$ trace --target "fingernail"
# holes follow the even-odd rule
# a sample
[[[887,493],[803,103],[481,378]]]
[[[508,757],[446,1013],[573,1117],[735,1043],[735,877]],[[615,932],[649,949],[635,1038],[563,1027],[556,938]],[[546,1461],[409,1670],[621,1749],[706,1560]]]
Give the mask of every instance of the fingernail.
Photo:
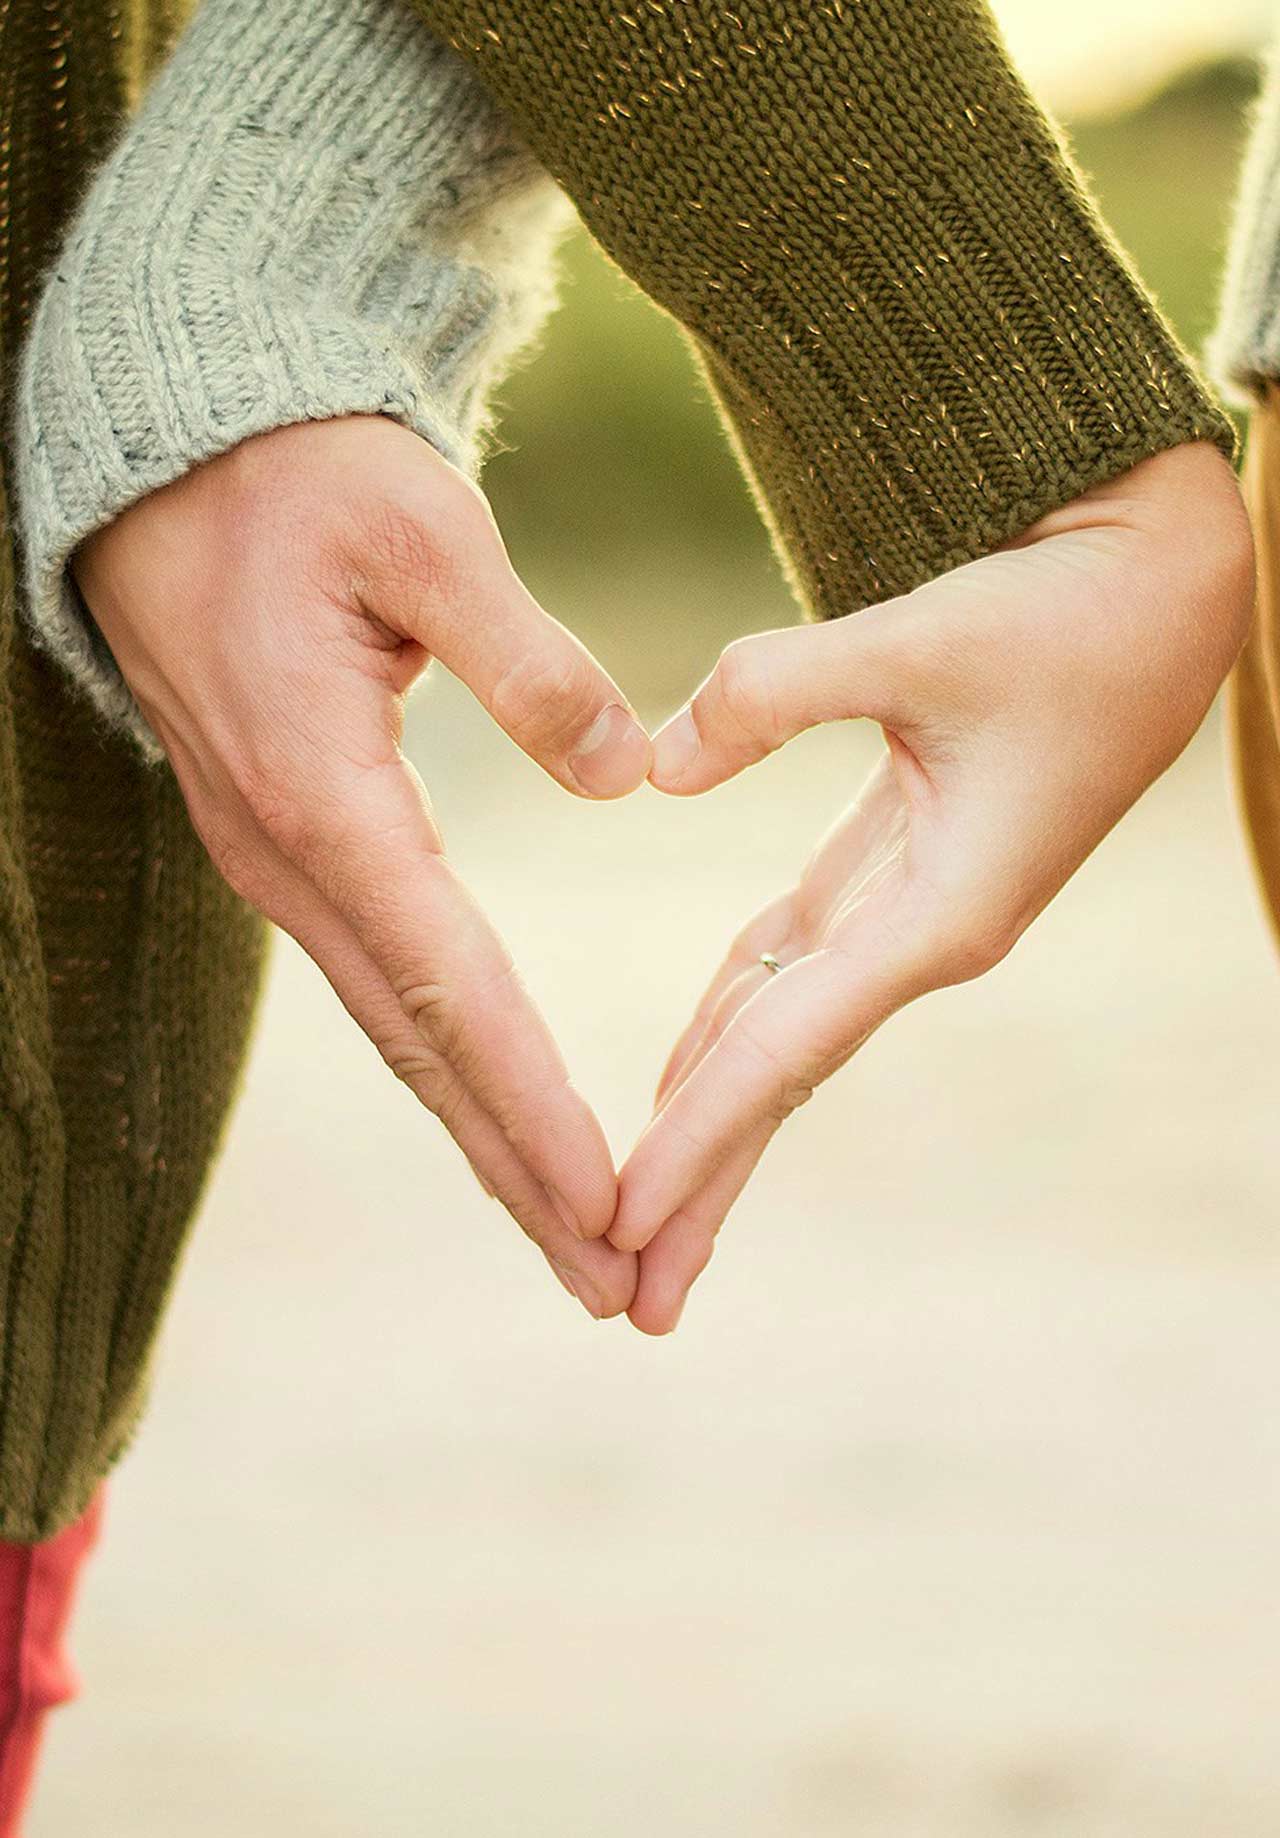
[[[548,1262],[566,1290],[598,1321],[604,1314],[603,1298],[590,1281],[579,1274],[570,1271],[567,1267],[550,1257]]]
[[[671,721],[654,739],[654,763],[651,777],[657,782],[675,785],[683,777],[701,750],[701,738],[691,710],[686,709]]]
[[[594,797],[616,796],[636,789],[646,777],[651,758],[649,737],[630,712],[619,703],[605,708],[588,730],[567,762],[570,773],[585,792]]]
[[[548,1186],[546,1190],[549,1198],[562,1221],[574,1236],[581,1240],[585,1240],[586,1234],[580,1220],[565,1198],[553,1187]]]

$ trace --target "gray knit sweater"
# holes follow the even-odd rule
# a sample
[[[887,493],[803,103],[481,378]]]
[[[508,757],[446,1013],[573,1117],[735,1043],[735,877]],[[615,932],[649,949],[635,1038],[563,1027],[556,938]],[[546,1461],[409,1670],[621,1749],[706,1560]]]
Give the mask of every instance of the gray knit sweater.
[[[1209,355],[1212,369],[1231,399],[1246,406],[1262,398],[1270,381],[1280,381],[1280,41],[1268,59],[1246,155],[1232,231],[1217,327],[1211,339]]]
[[[402,0],[207,0],[86,197],[46,285],[23,353],[16,397],[15,449],[28,616],[41,643],[70,669],[109,721],[129,727],[148,752],[156,745],[77,592],[67,563],[80,542],[141,497],[258,432],[307,419],[370,411],[394,416],[469,473],[479,464],[489,390],[539,326],[552,302],[552,244],[571,213],[561,195],[519,144],[466,63],[433,40]]]

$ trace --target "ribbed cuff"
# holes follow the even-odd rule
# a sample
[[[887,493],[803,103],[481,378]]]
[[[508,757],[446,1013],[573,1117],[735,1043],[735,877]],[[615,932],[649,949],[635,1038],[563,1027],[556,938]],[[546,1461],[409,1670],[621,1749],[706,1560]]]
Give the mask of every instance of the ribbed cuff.
[[[1264,400],[1270,383],[1280,378],[1280,44],[1271,55],[1256,106],[1233,221],[1218,320],[1207,349],[1211,370],[1231,399],[1241,406],[1252,406]]]
[[[577,0],[535,7],[522,0],[413,0],[431,27],[467,53],[606,249],[691,332],[804,599],[828,616],[903,592],[991,549],[1072,498],[1164,447],[1205,438],[1232,452],[1233,431],[1099,220],[1061,144],[1012,68],[984,0],[870,0],[820,5],[770,0],[747,6],[643,4],[620,11]]]
[[[139,118],[95,180],[44,290],[20,364],[15,442],[28,617],[40,642],[64,664],[110,722],[127,727],[150,754],[157,745],[76,590],[67,564],[80,542],[141,498],[256,433],[300,421],[357,413],[384,413],[411,428],[467,473],[478,466],[488,391],[552,306],[551,249],[567,208],[460,58],[435,42],[400,0],[207,0],[150,93]]]

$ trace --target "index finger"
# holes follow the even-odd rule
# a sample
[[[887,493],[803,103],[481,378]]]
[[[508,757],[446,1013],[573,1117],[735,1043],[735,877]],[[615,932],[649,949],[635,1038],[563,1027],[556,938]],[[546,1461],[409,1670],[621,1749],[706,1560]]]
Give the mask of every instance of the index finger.
[[[855,960],[846,947],[826,946],[770,977],[740,1009],[725,1030],[670,1095],[641,1136],[621,1172],[618,1211],[610,1235],[619,1248],[639,1251],[735,1157],[757,1142],[761,1153],[770,1136],[869,1036],[908,996],[886,959],[875,952],[868,935],[866,955]]]
[[[572,1084],[562,1057],[495,929],[448,863],[415,773],[400,759],[345,775],[336,790],[339,808],[319,817],[301,845],[295,840],[294,859],[348,924],[392,989],[406,1017],[494,1120],[530,1171],[544,1184],[571,1229],[587,1239],[607,1232],[616,1204],[616,1175],[601,1124]]]

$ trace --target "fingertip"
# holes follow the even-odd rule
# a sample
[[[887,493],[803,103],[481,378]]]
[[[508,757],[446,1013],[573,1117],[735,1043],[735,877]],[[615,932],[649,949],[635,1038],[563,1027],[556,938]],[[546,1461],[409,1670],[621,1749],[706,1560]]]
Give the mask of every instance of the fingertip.
[[[650,772],[647,779],[654,789],[668,796],[686,798],[691,798],[713,787],[709,784],[691,782],[687,779],[678,784],[667,783],[654,772]]]
[[[609,1233],[610,1241],[622,1251],[644,1253],[659,1235],[670,1214],[684,1194],[685,1185],[671,1169],[664,1167],[659,1136],[658,1163],[654,1162],[653,1137],[663,1127],[656,1116],[645,1128],[618,1174],[619,1199]]]
[[[686,707],[669,720],[652,739],[652,763],[648,777],[655,788],[673,795],[687,795],[698,786],[687,782],[692,768],[702,752],[702,739],[691,707]]]
[[[620,1191],[617,1167],[605,1133],[595,1113],[566,1074],[555,1113],[544,1113],[536,1128],[527,1124],[520,1134],[519,1151],[544,1190],[548,1203],[573,1239],[585,1245],[605,1240],[619,1209]]]
[[[744,763],[726,757],[720,749],[699,739],[696,750],[683,756],[678,749],[672,758],[663,740],[664,729],[654,739],[655,759],[648,776],[650,784],[665,795],[686,798],[699,796],[717,788],[743,769]],[[687,741],[677,741],[677,749],[687,748]]]
[[[601,1321],[615,1318],[625,1313],[635,1300],[639,1285],[639,1265],[637,1259],[617,1251],[606,1240],[577,1250],[568,1246],[542,1247],[544,1257],[561,1285],[575,1298],[593,1319]]]
[[[657,1234],[661,1222],[631,1221],[616,1218],[608,1230],[609,1242],[620,1251],[637,1254],[646,1248]]]
[[[688,1293],[665,1297],[646,1294],[643,1282],[627,1313],[629,1321],[639,1332],[650,1338],[666,1338],[675,1333],[680,1324],[688,1298]]]
[[[566,763],[573,789],[581,795],[596,800],[611,800],[630,795],[649,779],[653,758],[653,746],[649,736],[633,714],[620,703],[613,703],[604,709],[588,729]]]
[[[570,1200],[561,1188],[548,1184],[546,1189],[548,1198],[562,1222],[575,1239],[584,1244],[606,1241],[617,1212],[617,1177],[606,1185],[603,1181],[582,1184],[575,1191],[574,1199]]]
[[[657,1231],[657,1225],[649,1223],[635,1206],[631,1198],[632,1184],[625,1176],[635,1153],[634,1147],[631,1157],[617,1175],[617,1200],[608,1231],[608,1240],[619,1252],[635,1255],[644,1250]]]
[[[620,1299],[613,1301],[606,1299],[600,1313],[596,1318],[601,1321],[617,1319],[627,1315],[631,1302]]]
[[[668,1338],[674,1333],[679,1323],[680,1310],[676,1311],[673,1319],[670,1313],[658,1310],[646,1302],[636,1302],[627,1312],[628,1320],[640,1333],[649,1338]]]
[[[598,1302],[597,1319],[613,1319],[625,1314],[634,1303],[639,1289],[640,1268],[637,1258],[618,1251],[605,1240],[591,1258],[595,1280],[596,1298]]]

